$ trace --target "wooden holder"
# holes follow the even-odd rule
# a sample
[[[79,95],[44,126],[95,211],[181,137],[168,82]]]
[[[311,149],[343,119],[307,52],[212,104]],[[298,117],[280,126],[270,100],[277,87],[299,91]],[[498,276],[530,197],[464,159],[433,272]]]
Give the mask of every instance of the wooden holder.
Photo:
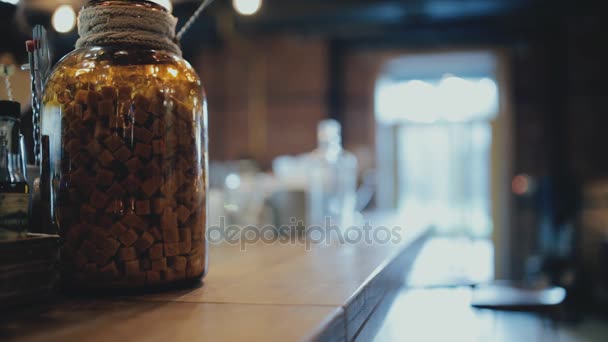
[[[58,278],[59,248],[59,237],[55,235],[33,234],[28,234],[25,238],[9,241],[0,241],[0,304],[0,312],[4,309],[49,299],[55,288]]]

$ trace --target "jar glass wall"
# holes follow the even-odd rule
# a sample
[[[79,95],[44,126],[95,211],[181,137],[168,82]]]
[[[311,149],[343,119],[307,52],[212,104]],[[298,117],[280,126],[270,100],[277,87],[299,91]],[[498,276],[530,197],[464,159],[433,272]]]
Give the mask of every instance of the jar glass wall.
[[[177,283],[200,279],[207,269],[205,230],[206,225],[207,151],[206,102],[198,76],[186,61],[172,53],[124,46],[83,47],[64,57],[49,76],[43,98],[42,135],[48,137],[48,154],[52,212],[61,237],[62,284],[72,288],[134,288]]]

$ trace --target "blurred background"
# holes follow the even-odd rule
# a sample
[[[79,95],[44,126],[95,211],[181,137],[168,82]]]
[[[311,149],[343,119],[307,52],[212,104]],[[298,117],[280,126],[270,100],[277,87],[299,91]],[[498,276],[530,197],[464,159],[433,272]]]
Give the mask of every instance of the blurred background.
[[[553,0],[217,0],[181,41],[184,54],[201,76],[209,101],[209,150],[212,187],[219,191],[243,186],[246,174],[277,171],[276,157],[300,155],[317,148],[317,124],[328,117],[342,124],[342,145],[358,159],[358,211],[397,211],[404,227],[431,226],[436,236],[424,249],[411,281],[426,285],[475,284],[493,279],[534,280],[567,288],[571,312],[604,312],[608,301],[608,160],[603,149],[608,146],[607,79],[608,46],[604,39],[608,21],[598,2]],[[34,24],[44,24],[49,30],[55,61],[73,49],[76,38],[75,14],[84,2],[65,0],[0,0],[1,63],[25,63],[27,56],[24,46]],[[196,8],[199,1],[173,0],[172,7],[180,27]],[[28,104],[28,73],[18,73],[13,78],[15,97]]]

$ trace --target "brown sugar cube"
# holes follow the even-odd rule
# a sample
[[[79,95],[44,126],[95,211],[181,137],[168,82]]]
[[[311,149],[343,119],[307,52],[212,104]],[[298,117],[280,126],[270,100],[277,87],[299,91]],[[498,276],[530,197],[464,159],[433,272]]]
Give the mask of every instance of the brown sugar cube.
[[[149,117],[149,114],[144,110],[140,109],[136,107],[136,109],[133,116],[134,118],[134,122],[139,125],[145,125]]]
[[[139,260],[140,262],[140,269],[144,270],[145,271],[151,270],[151,260],[144,258],[143,258]]]
[[[103,151],[98,158],[98,160],[102,166],[107,167],[111,166],[111,164],[115,159],[113,155],[109,151],[104,149]]]
[[[154,98],[150,103],[148,110],[151,113],[156,116],[160,116],[163,115],[166,110],[164,105],[163,103],[164,101],[160,98]]]
[[[108,127],[113,130],[114,130],[122,126],[122,123],[120,119],[120,115],[110,115],[108,118]]]
[[[173,196],[177,190],[177,183],[176,178],[177,177],[173,176],[164,183],[160,188],[161,192],[168,197],[173,197]]]
[[[107,227],[111,227],[114,222],[114,220],[110,217],[106,215],[100,215],[98,218],[98,223],[100,226]],[[110,202],[110,205],[112,205],[112,202]],[[107,209],[109,207],[106,207],[106,211]]]
[[[78,185],[81,184],[85,183],[89,181],[89,177],[86,171],[82,168],[79,168],[72,172],[71,171],[69,178],[71,182]]]
[[[169,268],[159,272],[161,273],[161,277],[164,281],[169,282],[176,281],[175,272],[173,269],[169,269]]]
[[[156,271],[161,271],[167,269],[167,262],[166,258],[162,258],[160,259],[152,260],[151,263],[151,270]]]
[[[102,252],[107,253],[111,256],[113,256],[117,252],[120,247],[120,242],[119,242],[114,239],[110,238],[106,238],[102,244],[101,248]]]
[[[141,253],[151,247],[154,242],[154,238],[150,233],[146,232],[144,232],[139,239],[135,242],[134,246],[139,253]]]
[[[100,269],[100,273],[105,274],[103,275],[111,276],[113,277],[118,276],[119,273],[115,263],[114,261],[111,262],[101,268]]]
[[[137,143],[134,151],[136,155],[140,157],[145,159],[149,159],[151,155],[152,151],[152,148],[150,144]]]
[[[125,164],[127,168],[130,173],[134,173],[139,169],[140,165],[140,163],[139,158],[135,157],[130,158]]]
[[[133,212],[132,211],[128,211],[123,217],[120,222],[125,226],[134,228],[141,231],[147,228],[147,223]]]
[[[177,214],[170,208],[166,208],[162,214],[161,216],[160,223],[162,231],[167,230],[177,230],[178,226],[177,219]],[[179,239],[179,234],[178,237]]]
[[[140,94],[137,94],[133,99],[133,103],[135,107],[135,108],[140,109],[143,111],[147,111],[149,107],[149,100],[144,96]]]
[[[149,162],[142,168],[141,172],[142,174],[145,178],[150,178],[155,177],[158,179],[160,179],[161,170],[160,169],[157,164],[159,164],[155,161],[153,160]]]
[[[121,234],[118,238],[123,244],[123,245],[128,247],[132,245],[138,238],[138,235],[132,230],[127,230]]]
[[[120,86],[118,89],[118,99],[124,101],[131,100],[131,98],[132,88],[129,86]]]
[[[158,228],[156,227],[152,227],[154,228],[149,229],[149,232],[153,237],[155,241],[161,241],[162,239],[162,234]]]
[[[106,147],[107,145],[109,151],[113,152],[120,148],[123,144],[123,140],[116,134],[112,134],[104,140],[104,143]]]
[[[193,114],[191,108],[188,106],[183,102],[176,99],[176,98],[172,97],[173,105],[174,103],[173,109],[175,110],[173,110],[177,117],[182,120],[192,120],[192,116]]]
[[[116,252],[120,246],[120,243],[112,238],[108,237],[103,237],[105,238],[100,238],[95,240],[95,243],[102,253],[106,254],[104,255],[112,256],[116,254]]]
[[[180,241],[191,241],[192,239],[192,233],[190,228],[181,228],[180,230],[179,228],[180,237]]]
[[[96,209],[90,205],[88,204],[82,204],[80,208],[80,216],[81,220],[89,222],[94,222],[96,218]]]
[[[124,205],[122,199],[114,199],[109,202],[108,206],[104,209],[105,214],[110,215],[111,222],[107,225],[109,226],[113,226],[115,220],[111,217],[115,217],[120,216],[124,213]]]
[[[168,265],[175,270],[185,270],[187,265],[187,261],[186,257],[180,256],[176,256],[172,257],[168,257]]]
[[[99,116],[101,117],[108,118],[115,116],[115,112],[114,103],[112,100],[105,100],[99,101],[99,102],[97,106],[92,108],[96,108]]]
[[[94,178],[88,178],[88,182],[79,185],[78,188],[79,193],[85,198],[89,198],[89,197],[95,188]]]
[[[120,184],[122,185],[124,189],[130,193],[135,193],[139,188],[141,184],[141,182],[138,178],[131,174],[131,175],[127,176],[127,178]]]
[[[151,213],[150,205],[150,201],[148,200],[139,200],[135,202],[135,212],[136,214],[141,216],[148,215]]]
[[[176,256],[180,254],[179,244],[178,242],[175,242],[171,243],[164,243],[164,252],[165,256],[169,257],[172,256]]]
[[[119,184],[117,183],[113,183],[107,191],[106,190],[107,194],[114,198],[118,198],[123,196],[126,192],[124,188]]]
[[[161,155],[163,154],[165,149],[164,147],[164,143],[163,141],[159,139],[156,139],[152,141],[152,153],[155,155]]]
[[[160,214],[164,211],[167,206],[166,199],[162,198],[154,198],[152,201],[152,208],[154,213],[158,215]]]
[[[185,267],[183,270],[179,270],[173,269],[175,275],[175,279],[178,280],[186,279],[186,277],[187,273]]]
[[[153,196],[158,190],[159,188],[159,179],[156,177],[152,177],[143,182],[142,186],[141,184],[141,189],[144,194],[149,197]]]
[[[90,202],[92,206],[98,209],[100,209],[105,208],[106,205],[109,200],[109,196],[102,192],[97,190],[95,190],[91,195]]]
[[[179,230],[176,228],[163,228],[162,230],[163,238],[164,242],[179,242],[180,237],[179,234]]]
[[[116,158],[122,162],[125,162],[131,158],[132,154],[130,150],[125,146],[123,145],[117,150],[113,153]]]
[[[146,274],[146,281],[149,283],[155,283],[160,282],[161,276],[160,277],[160,272],[156,271],[147,271]]]
[[[96,263],[98,265],[105,265],[108,261],[112,257],[103,253],[98,249],[94,249],[92,250],[91,250],[89,255],[91,260],[92,261]]]
[[[82,150],[83,145],[82,144],[78,139],[72,139],[72,140],[68,142],[66,146],[66,150],[71,154],[74,154]]]
[[[96,110],[97,108],[98,103],[101,99],[101,94],[95,91],[89,91],[88,94],[86,103],[88,107]]]
[[[111,234],[115,237],[118,238],[124,234],[127,230],[127,229],[125,226],[118,222],[115,222],[112,226],[110,230]]]
[[[180,224],[184,224],[188,219],[191,213],[190,212],[184,205],[180,205],[177,209],[177,214],[178,220]]]
[[[164,133],[164,128],[161,120],[155,119],[157,120],[153,120],[151,127],[151,130],[155,137],[163,137],[165,132]]]
[[[190,255],[199,254],[203,252],[203,242],[201,241],[193,241],[191,245],[191,249],[189,253]]]
[[[134,135],[136,139],[146,144],[150,144],[154,136],[154,135],[151,131],[144,127],[135,127],[134,130]]]
[[[112,185],[114,177],[115,173],[106,169],[101,169],[97,172],[96,181],[99,185],[106,186]]]
[[[128,247],[124,248],[120,248],[118,252],[118,256],[121,261],[127,261],[136,260],[137,256],[136,251],[134,247]]]
[[[101,239],[107,237],[111,235],[111,232],[99,226],[92,224],[88,225],[85,225],[86,228],[85,228],[88,232],[89,236],[94,240]]]
[[[179,244],[179,249],[180,253],[178,254],[189,254],[192,250],[192,242],[190,241],[180,241]]]
[[[111,135],[111,131],[110,129],[106,127],[104,122],[100,120],[97,120],[95,125],[94,138],[98,140],[102,140],[106,138]]]
[[[112,86],[105,86],[103,87],[102,87],[101,91],[103,99],[108,100],[116,101],[117,99],[117,88]]]
[[[148,252],[149,257],[153,260],[157,260],[163,258],[164,254],[164,249],[163,245],[159,243],[160,244],[155,244],[152,246],[150,248]]]
[[[84,90],[81,89],[76,92],[75,99],[74,97],[75,102],[82,104],[86,104],[88,99],[88,91]]]
[[[101,150],[101,146],[97,141],[93,140],[85,147],[87,153],[92,157],[97,156]]]
[[[79,152],[77,153],[72,155],[71,158],[72,163],[76,165],[77,166],[85,166],[89,163],[90,159],[88,154],[87,153]]]
[[[140,274],[140,264],[138,260],[130,260],[132,261],[128,261],[124,262],[125,270],[125,274],[128,276],[136,276]]]
[[[84,112],[82,120],[86,123],[90,123],[95,121],[96,120],[96,116],[94,112],[90,109],[88,109]]]

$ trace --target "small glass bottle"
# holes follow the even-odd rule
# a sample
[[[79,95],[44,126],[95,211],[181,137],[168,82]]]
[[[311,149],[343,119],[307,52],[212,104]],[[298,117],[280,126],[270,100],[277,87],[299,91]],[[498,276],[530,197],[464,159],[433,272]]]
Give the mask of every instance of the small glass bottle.
[[[11,101],[0,101],[0,239],[13,239],[22,237],[26,234],[29,223],[30,195],[30,189],[23,171],[21,146],[20,141],[20,103]]]
[[[326,228],[327,223],[338,227],[342,230],[346,229],[352,225],[355,212],[356,198],[357,166],[357,161],[355,156],[342,148],[341,139],[341,126],[336,120],[324,120],[318,124],[318,148],[310,154],[310,169],[308,199],[308,225]]]

